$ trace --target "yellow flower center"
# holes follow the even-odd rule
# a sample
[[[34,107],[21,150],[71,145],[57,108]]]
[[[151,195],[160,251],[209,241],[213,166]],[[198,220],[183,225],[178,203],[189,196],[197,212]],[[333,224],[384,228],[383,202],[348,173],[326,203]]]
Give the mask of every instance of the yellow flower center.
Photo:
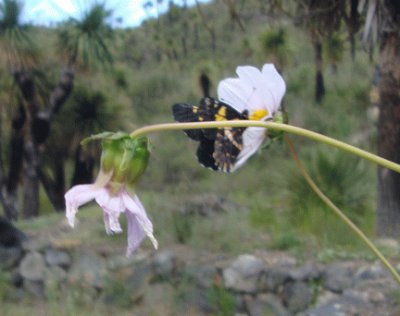
[[[267,110],[263,109],[259,109],[255,111],[251,114],[249,119],[252,120],[260,120],[264,117],[269,114]]]

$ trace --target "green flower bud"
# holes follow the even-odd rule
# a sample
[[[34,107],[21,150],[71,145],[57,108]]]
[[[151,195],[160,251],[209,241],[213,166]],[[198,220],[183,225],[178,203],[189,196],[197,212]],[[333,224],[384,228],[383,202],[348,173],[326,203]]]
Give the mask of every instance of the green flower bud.
[[[121,145],[121,140],[120,140],[103,139],[102,143],[103,151],[102,149],[101,162],[101,168],[103,172],[108,173],[114,170],[119,165],[122,160],[123,148]]]
[[[134,185],[145,171],[147,167],[150,156],[150,145],[147,137],[142,137],[135,140],[136,142],[134,148],[132,149],[133,153],[131,158],[128,163],[126,172],[127,178],[127,184]]]

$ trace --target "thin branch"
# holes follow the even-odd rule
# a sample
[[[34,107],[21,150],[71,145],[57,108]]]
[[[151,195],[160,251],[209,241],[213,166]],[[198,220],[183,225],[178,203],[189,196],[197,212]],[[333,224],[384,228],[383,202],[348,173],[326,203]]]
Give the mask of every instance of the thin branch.
[[[396,270],[379,250],[375,246],[370,240],[349,218],[327,197],[319,188],[307,172],[299,158],[295,149],[293,143],[287,135],[284,135],[287,144],[292,157],[305,180],[311,188],[325,204],[329,206],[336,215],[358,236],[375,255],[385,266],[390,272],[398,283],[400,284],[400,276]]]

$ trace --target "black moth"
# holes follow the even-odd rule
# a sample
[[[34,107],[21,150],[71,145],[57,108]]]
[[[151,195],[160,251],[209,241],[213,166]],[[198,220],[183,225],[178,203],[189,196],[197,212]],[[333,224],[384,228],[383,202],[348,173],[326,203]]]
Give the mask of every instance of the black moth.
[[[230,171],[243,147],[242,135],[246,127],[236,127],[234,128],[228,127],[217,129],[203,129],[185,130],[185,133],[192,139],[200,142],[197,152],[198,161],[204,166],[216,170],[226,172]],[[240,113],[225,103],[209,97],[206,97],[201,99],[198,105],[192,105],[184,103],[174,104],[172,108],[174,119],[179,122],[225,121],[226,120],[248,120],[248,111]]]

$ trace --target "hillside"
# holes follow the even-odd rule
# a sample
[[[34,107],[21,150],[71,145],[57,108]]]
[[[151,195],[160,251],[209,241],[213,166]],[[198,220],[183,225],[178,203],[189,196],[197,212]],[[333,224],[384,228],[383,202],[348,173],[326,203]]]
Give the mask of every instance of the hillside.
[[[373,152],[376,147],[376,110],[372,99],[375,62],[357,41],[355,59],[351,55],[345,32],[338,34],[338,46],[343,45],[339,58],[334,58],[328,39],[324,44],[324,74],[326,93],[321,103],[314,100],[315,73],[313,48],[309,32],[279,11],[270,11],[260,0],[235,1],[241,20],[235,20],[223,1],[215,1],[195,7],[186,8],[173,5],[165,15],[147,21],[140,27],[132,29],[115,29],[110,47],[115,61],[112,65],[96,65],[90,68],[81,62],[76,68],[76,79],[72,94],[55,119],[51,136],[46,144],[43,162],[50,171],[57,156],[65,163],[65,185],[67,189],[73,176],[74,158],[80,141],[91,134],[106,130],[130,132],[147,124],[172,122],[171,106],[178,102],[195,104],[203,96],[199,80],[201,74],[206,74],[211,82],[211,95],[215,97],[218,81],[235,75],[237,65],[253,65],[259,67],[266,63],[276,63],[287,84],[283,105],[289,116],[289,123],[337,138]],[[199,165],[195,155],[197,144],[181,132],[162,132],[149,135],[152,151],[149,165],[136,190],[152,219],[161,250],[172,249],[191,269],[194,261],[210,259],[213,265],[223,257],[225,269],[240,254],[262,255],[266,262],[269,255],[294,258],[301,267],[310,260],[318,265],[352,262],[351,273],[374,270],[372,257],[349,229],[332,214],[307,186],[293,163],[285,143],[272,143],[250,159],[247,164],[231,175],[214,172]],[[294,142],[303,163],[324,192],[369,236],[375,238],[376,166],[326,146],[293,135]],[[75,234],[65,226],[63,214],[56,214],[42,187],[40,217],[34,220],[19,221],[17,225],[33,239],[40,236],[70,253],[72,257],[88,248],[104,259],[124,252],[127,236],[105,236],[100,208],[94,205],[83,209],[77,216],[81,222]],[[41,87],[44,91],[52,87],[60,71],[63,60],[56,47],[56,36],[60,29],[35,29],[37,42],[43,47],[39,72],[45,75]],[[2,123],[3,134],[7,140],[11,132],[10,118],[16,107],[8,92],[3,91],[0,96],[9,105],[2,113],[7,123]],[[150,243],[145,242],[138,255],[126,265],[153,259],[156,253],[151,251]],[[172,280],[170,286],[179,289],[173,294],[181,297],[190,281],[180,274],[182,283]],[[82,151],[98,165],[99,150],[97,145],[91,144]],[[233,296],[225,291],[213,295],[229,306]],[[306,285],[320,289],[321,274]],[[396,251],[387,253],[397,263],[399,255],[397,245]],[[109,291],[125,293],[118,282]],[[8,74],[2,73],[2,81],[10,85]],[[127,310],[117,304],[118,312]],[[11,316],[14,308],[7,305]],[[4,158],[8,151],[2,148]]]

